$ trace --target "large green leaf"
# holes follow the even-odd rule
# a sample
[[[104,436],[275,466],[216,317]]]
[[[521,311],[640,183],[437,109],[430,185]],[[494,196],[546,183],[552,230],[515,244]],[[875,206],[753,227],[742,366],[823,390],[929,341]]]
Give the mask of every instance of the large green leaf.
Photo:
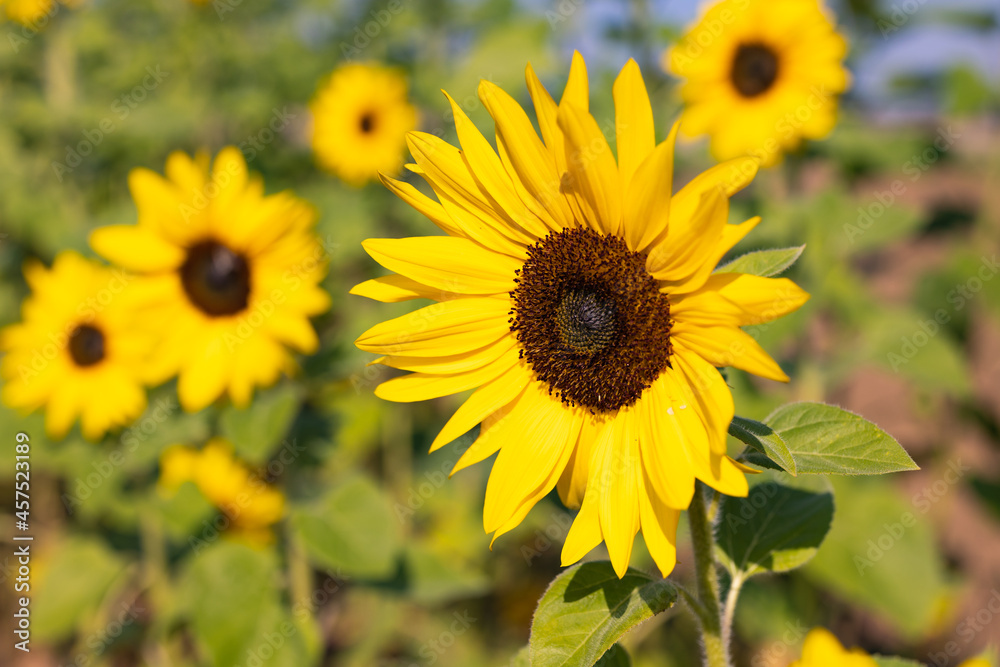
[[[745,273],[759,276],[768,277],[780,274],[795,263],[805,249],[805,245],[780,249],[761,250],[747,253],[716,269],[715,273]]]
[[[765,473],[756,477],[746,498],[725,497],[720,506],[720,519],[716,534],[717,552],[733,577],[743,579],[762,572],[783,572],[799,567],[813,557],[829,530],[834,515],[834,501],[831,487],[825,478],[815,477],[790,480],[775,473]]]
[[[628,653],[618,644],[614,644],[600,659],[596,664],[596,667],[630,667],[632,663]]]
[[[768,425],[750,419],[734,416],[729,428],[729,434],[738,439],[769,459],[794,476],[797,472],[795,461],[781,437]]]
[[[491,588],[489,579],[481,573],[471,570],[466,566],[456,566],[454,557],[439,553],[427,545],[415,543],[407,547],[405,560],[407,588],[412,598],[421,604],[432,605],[452,600],[480,595]]]
[[[183,592],[187,599],[193,632],[210,656],[215,667],[225,667],[238,664],[245,659],[250,644],[258,639],[256,632],[260,619],[271,610],[278,575],[276,559],[270,553],[256,550],[241,544],[220,541],[206,548],[191,561],[185,575]]]
[[[291,385],[286,384],[259,395],[247,409],[241,410],[230,406],[221,414],[220,423],[222,434],[231,441],[237,454],[242,458],[253,463],[263,463],[284,437],[298,412],[299,404],[298,391]]]
[[[389,577],[395,571],[400,544],[399,521],[392,511],[388,500],[375,482],[364,476],[356,475],[338,484],[316,503],[306,508],[300,508],[292,513],[291,524],[298,534],[309,556],[316,564],[346,576],[373,579]]]
[[[40,577],[31,601],[31,616],[33,636],[43,641],[59,640],[70,636],[74,630],[94,616],[114,583],[123,573],[126,566],[120,557],[110,550],[101,542],[91,538],[73,537],[60,544]],[[19,542],[18,547],[28,544],[30,549],[34,549],[33,543]]]
[[[872,423],[853,413],[838,407],[819,403],[802,402],[784,405],[773,412],[765,421],[782,439],[795,461],[798,473],[825,473],[863,475],[880,474],[917,469],[915,463],[895,439]]]
[[[630,629],[672,606],[678,592],[670,582],[630,569],[620,580],[608,561],[585,563],[571,567],[555,578],[541,599],[533,619],[529,644],[532,667],[569,666],[588,667],[595,664]]]
[[[832,527],[820,551],[804,569],[805,574],[838,597],[875,612],[904,634],[913,638],[923,636],[935,621],[942,600],[948,593],[944,567],[931,524],[910,499],[879,480],[857,477],[836,476],[829,478],[836,492],[837,510]]]

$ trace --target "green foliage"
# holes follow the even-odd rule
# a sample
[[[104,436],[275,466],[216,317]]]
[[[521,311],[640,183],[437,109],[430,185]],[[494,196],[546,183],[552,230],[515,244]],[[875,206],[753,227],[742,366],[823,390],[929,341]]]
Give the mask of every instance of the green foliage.
[[[630,667],[632,663],[628,653],[619,644],[615,644],[606,652],[596,664],[596,667]]]
[[[226,408],[220,416],[220,427],[223,435],[232,443],[237,454],[249,462],[258,464],[264,462],[278,445],[287,432],[299,409],[300,393],[293,385],[283,384],[276,388],[262,393],[248,409],[241,410],[231,406]]]
[[[719,557],[734,579],[745,579],[761,572],[784,572],[802,566],[815,555],[829,530],[834,513],[834,502],[832,488],[823,478],[815,477],[792,480],[778,477],[776,473],[756,475],[747,498],[725,497],[720,504],[716,541]]]
[[[716,269],[715,273],[745,273],[760,276],[769,277],[782,273],[795,263],[805,249],[805,245],[797,247],[778,249],[755,251],[747,253],[735,259]]]
[[[254,658],[271,667],[293,667],[301,664],[305,657],[304,641],[290,614],[280,603],[276,585],[280,576],[277,561],[273,554],[239,544],[222,541],[208,546],[190,562],[182,583],[184,602],[194,635],[217,667],[227,667],[244,664]]]
[[[110,549],[101,541],[91,537],[68,537],[57,549],[48,563],[44,573],[31,597],[31,627],[34,637],[42,641],[58,641],[71,636],[74,631],[88,623],[102,608],[110,602],[107,598],[113,586],[127,571],[127,566],[123,559]]]
[[[539,602],[533,619],[529,645],[532,667],[578,666],[585,667],[596,664],[624,634],[637,625],[672,606],[677,598],[677,591],[671,583],[631,569],[620,580],[608,561],[584,563],[567,569],[555,578]]]
[[[386,496],[374,481],[364,475],[355,475],[338,483],[314,503],[295,509],[291,517],[291,526],[302,542],[309,556],[318,567],[329,569],[340,576],[374,579],[388,578],[395,570],[400,546],[399,521],[393,513]]]
[[[769,426],[760,422],[735,415],[729,427],[729,434],[743,442],[762,456],[751,461],[765,465],[771,462],[775,463],[782,469],[794,476],[797,472],[795,461],[787,446],[778,434]]]
[[[896,440],[873,424],[853,413],[838,407],[819,403],[802,402],[784,405],[773,412],[765,421],[783,441],[794,459],[798,473],[828,473],[858,475],[884,474],[904,470],[913,470],[918,468],[907,453]]]
[[[879,667],[923,667],[923,663],[898,657],[893,657],[877,655],[872,657]]]
[[[935,547],[935,540],[930,526],[919,510],[899,497],[891,488],[872,480],[837,477],[832,479],[838,501],[837,513],[823,548],[805,569],[807,575],[836,595],[876,612],[906,635],[916,637],[926,632],[946,591],[943,563]]]

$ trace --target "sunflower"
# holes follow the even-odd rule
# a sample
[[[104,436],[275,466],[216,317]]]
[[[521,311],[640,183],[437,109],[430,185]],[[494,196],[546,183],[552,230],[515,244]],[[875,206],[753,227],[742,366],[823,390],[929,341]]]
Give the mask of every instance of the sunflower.
[[[819,0],[723,0],[710,6],[702,17],[664,57],[664,68],[685,81],[680,90],[685,106],[681,118],[681,132],[686,136],[710,135],[712,155],[721,160],[747,155],[757,156],[764,167],[779,163],[783,153],[795,149],[803,139],[819,139],[829,134],[835,126],[839,94],[847,88],[851,79],[843,64],[848,42],[838,33]]]
[[[251,471],[235,457],[232,444],[222,438],[214,438],[200,450],[184,445],[172,445],[161,453],[159,487],[165,495],[172,495],[184,482],[193,482],[205,498],[227,516],[236,530],[260,541],[268,541],[270,535],[268,528],[283,516],[285,496]]]
[[[22,305],[22,321],[0,331],[0,348],[7,353],[0,365],[0,372],[5,382],[1,396],[7,405],[28,412],[44,407],[46,411],[46,430],[51,438],[62,438],[79,416],[83,435],[90,440],[98,440],[110,429],[126,425],[142,414],[146,405],[143,377],[150,340],[131,313],[131,276],[88,260],[73,251],[58,254],[50,270],[35,260],[26,264],[24,273],[32,292]]]
[[[742,468],[725,454],[734,400],[717,366],[734,366],[774,380],[788,380],[779,367],[740,326],[776,318],[798,308],[809,297],[789,280],[713,271],[720,258],[760,221],[728,226],[728,196],[745,186],[757,171],[756,159],[744,158],[713,167],[671,197],[674,129],[666,141],[656,145],[652,110],[638,66],[630,60],[615,81],[617,160],[588,109],[588,84],[584,60],[576,53],[564,93],[558,106],[528,65],[527,82],[542,134],[539,139],[527,114],[506,92],[482,80],[478,95],[495,121],[499,155],[452,100],[461,150],[427,133],[407,136],[416,164],[409,167],[426,180],[439,199],[435,201],[405,183],[383,176],[388,188],[436,223],[448,236],[367,240],[363,246],[376,261],[397,274],[362,282],[351,292],[389,303],[422,297],[440,302],[371,328],[356,341],[361,349],[382,355],[377,362],[413,372],[378,385],[376,395],[395,402],[424,400],[478,388],[445,425],[430,448],[434,451],[481,423],[480,435],[456,463],[455,472],[497,453],[485,494],[484,527],[495,538],[517,526],[532,507],[555,486],[567,507],[580,508],[561,553],[564,564],[575,562],[604,540],[618,575],[625,573],[638,530],[664,575],[675,565],[675,534],[680,511],[688,507],[698,478],[727,495],[748,493]]]
[[[358,187],[378,177],[379,172],[396,174],[402,165],[407,133],[416,127],[416,109],[408,102],[407,81],[397,70],[375,65],[354,63],[341,66],[323,81],[310,105],[313,119],[312,143],[318,163],[350,185]]]
[[[43,28],[54,15],[59,11],[60,5],[54,0],[0,0],[0,7],[7,18],[35,30]],[[59,4],[74,8],[81,4],[83,0],[61,0]]]
[[[878,667],[878,663],[859,647],[847,651],[833,634],[822,628],[815,628],[807,635],[800,660],[792,663],[791,667]],[[975,658],[962,663],[957,667],[990,667],[989,661],[981,658]]]
[[[324,252],[314,233],[315,209],[287,192],[265,197],[261,179],[249,175],[242,154],[231,146],[220,151],[210,174],[208,155],[193,158],[177,151],[168,157],[165,178],[147,169],[134,169],[128,181],[139,212],[138,225],[114,225],[95,230],[91,236],[91,247],[111,261],[140,275],[143,312],[161,336],[156,352],[155,378],[161,382],[177,372],[179,399],[186,410],[198,411],[226,392],[237,406],[249,404],[254,387],[273,384],[282,372],[293,372],[295,365],[288,346],[306,354],[317,350],[318,340],[308,318],[329,309],[329,296],[317,285],[326,272]]]

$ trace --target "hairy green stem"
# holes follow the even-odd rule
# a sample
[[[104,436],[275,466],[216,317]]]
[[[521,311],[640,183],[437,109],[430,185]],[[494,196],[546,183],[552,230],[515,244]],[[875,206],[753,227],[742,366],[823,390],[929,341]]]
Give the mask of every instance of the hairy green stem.
[[[728,591],[722,617],[722,642],[727,649],[731,647],[734,616],[737,602],[740,591],[745,580],[741,576],[737,576],[733,578]]]
[[[706,667],[731,667],[728,644],[723,640],[722,612],[719,597],[719,582],[713,554],[713,528],[708,516],[704,494],[705,486],[698,481],[688,514],[694,552],[698,596],[705,613],[700,617]]]

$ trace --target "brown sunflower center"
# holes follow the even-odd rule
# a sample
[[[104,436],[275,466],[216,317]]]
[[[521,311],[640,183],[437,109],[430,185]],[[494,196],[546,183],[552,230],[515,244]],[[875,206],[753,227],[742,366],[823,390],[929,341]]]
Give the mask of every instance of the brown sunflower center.
[[[771,88],[777,78],[779,70],[779,58],[772,48],[760,43],[746,43],[738,47],[732,63],[731,80],[737,91],[744,97],[755,97],[762,94]]]
[[[645,270],[646,255],[630,251],[622,239],[579,228],[550,234],[528,249],[528,256],[516,279],[517,287],[511,294],[513,301],[511,328],[520,344],[521,354],[541,381],[566,404],[585,406],[593,412],[609,412],[631,405],[671,363],[670,309],[667,297],[659,292],[657,281]]]
[[[84,324],[76,327],[70,335],[68,346],[71,357],[75,364],[80,367],[86,367],[94,365],[102,361],[106,356],[105,343],[105,337],[102,331],[96,327]]]
[[[210,316],[222,316],[235,314],[247,308],[250,292],[250,272],[247,260],[241,255],[232,251],[225,245],[213,240],[206,240],[192,246],[187,250],[187,257],[180,270],[182,284],[187,295],[195,306]]]
[[[375,130],[376,124],[376,115],[372,112],[366,112],[360,117],[359,126],[360,131],[364,134],[370,134]]]

